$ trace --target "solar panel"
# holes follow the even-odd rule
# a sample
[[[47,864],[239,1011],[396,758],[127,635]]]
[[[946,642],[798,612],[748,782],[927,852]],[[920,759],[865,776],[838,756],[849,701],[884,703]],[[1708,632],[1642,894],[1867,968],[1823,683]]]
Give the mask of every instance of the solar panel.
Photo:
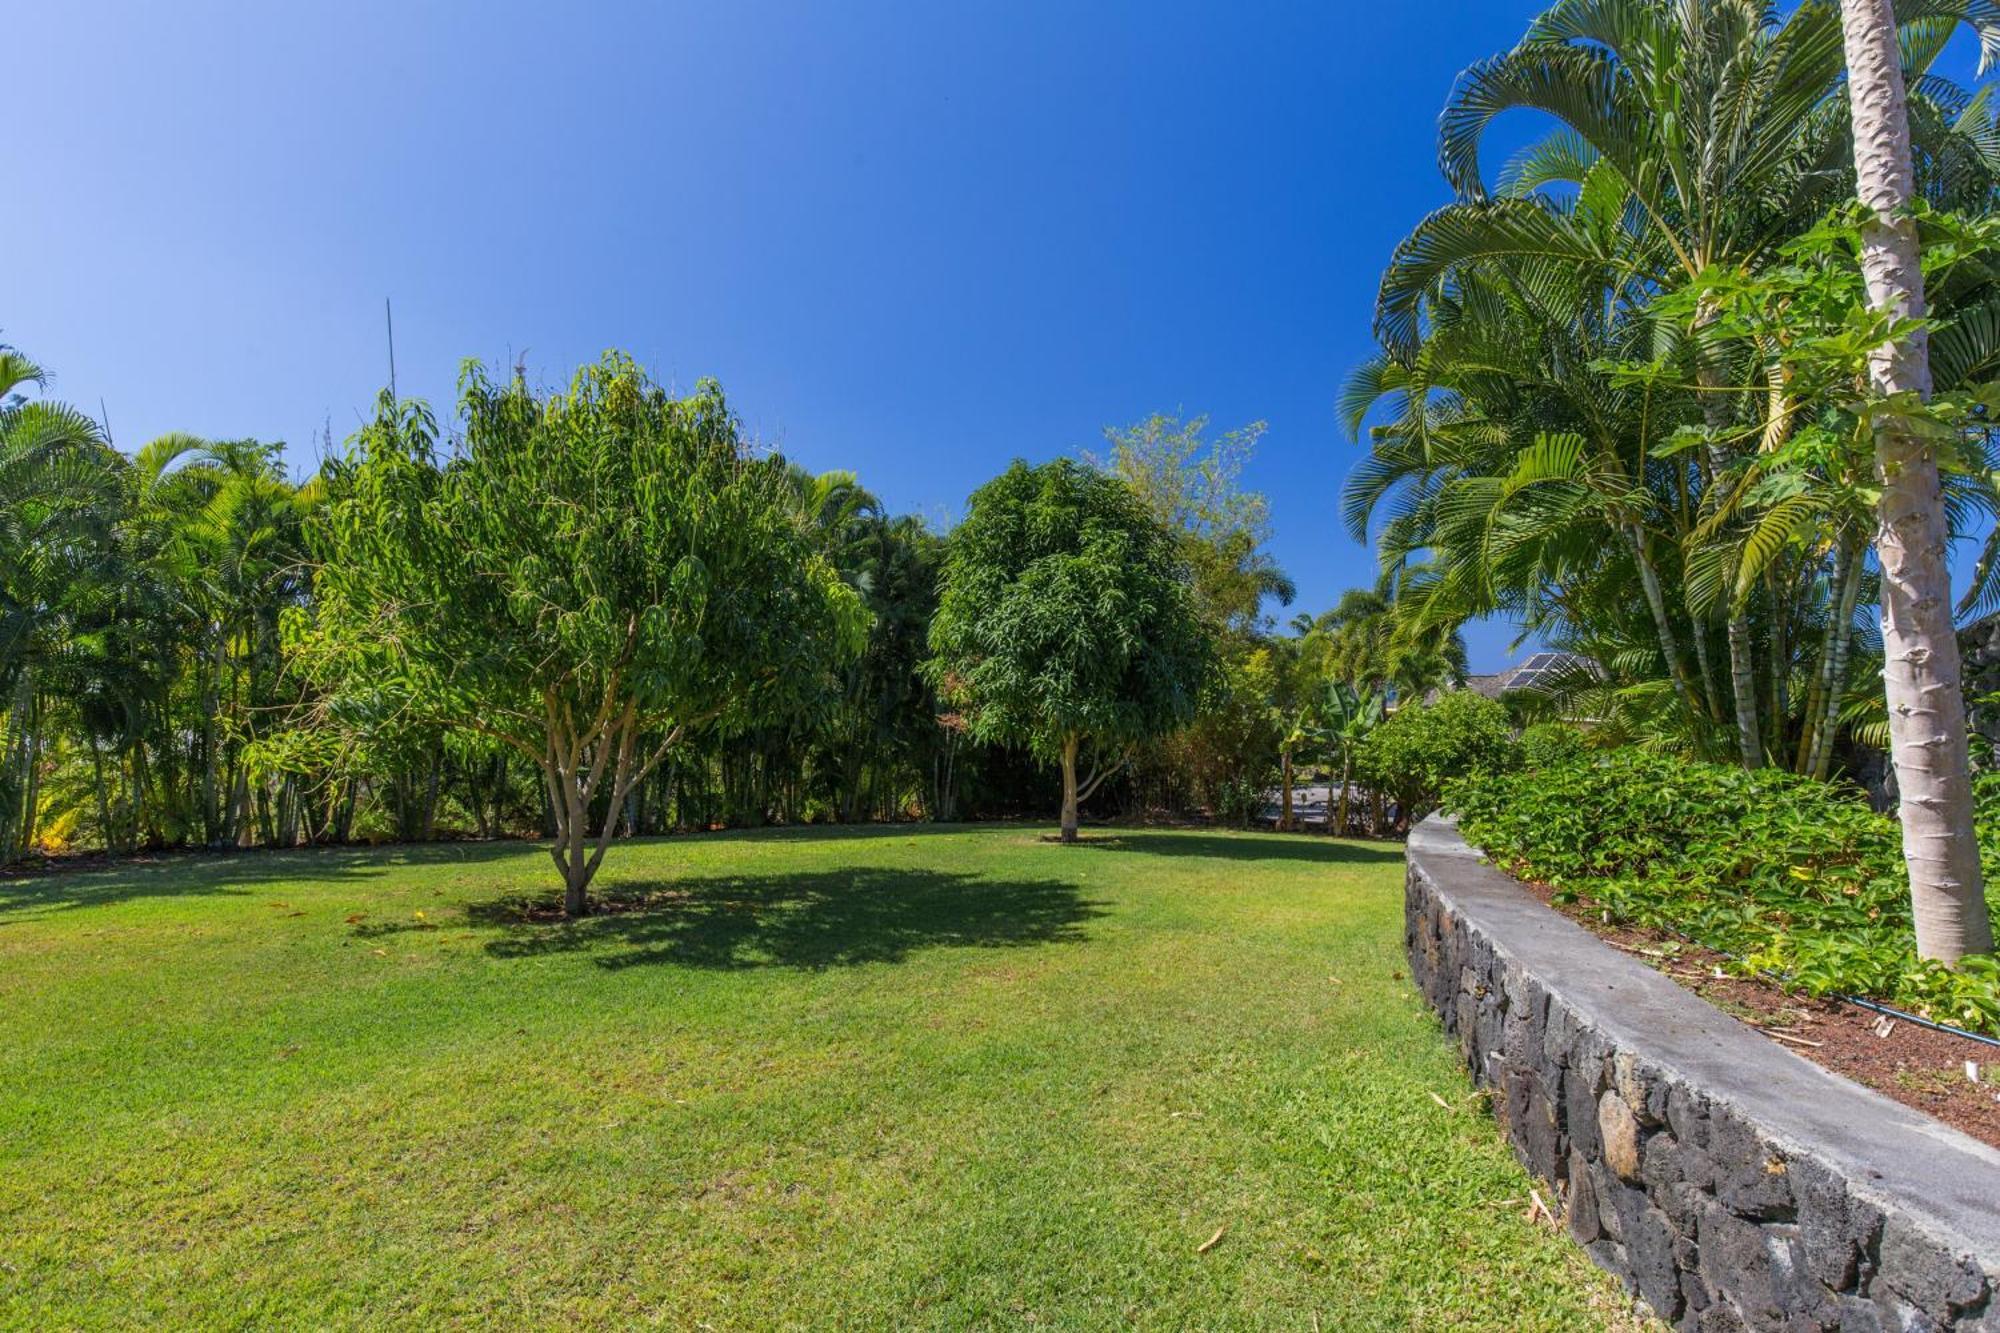
[[[1543,651],[1532,654],[1506,675],[1503,688],[1509,690],[1546,688],[1564,676],[1575,673],[1578,669],[1595,670],[1594,664],[1577,654],[1553,651]]]

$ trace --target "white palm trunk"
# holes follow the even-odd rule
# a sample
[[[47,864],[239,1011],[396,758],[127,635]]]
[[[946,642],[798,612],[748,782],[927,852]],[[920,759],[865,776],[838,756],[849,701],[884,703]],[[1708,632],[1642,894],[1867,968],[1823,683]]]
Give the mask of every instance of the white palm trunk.
[[[1958,651],[1949,593],[1945,524],[1936,459],[1918,437],[1892,423],[1876,432],[1877,467],[1881,483],[1876,544],[1882,571],[1884,677],[1918,952],[1949,964],[1967,953],[1991,951],[1992,939],[1972,821],[1973,804]],[[1915,225],[1907,213],[1913,194],[1912,157],[1892,0],[1841,0],[1859,197],[1875,215],[1864,231],[1861,261],[1871,306],[1913,317],[1925,313],[1925,301]],[[1874,355],[1869,372],[1876,393],[1930,393],[1927,336],[1919,331]]]

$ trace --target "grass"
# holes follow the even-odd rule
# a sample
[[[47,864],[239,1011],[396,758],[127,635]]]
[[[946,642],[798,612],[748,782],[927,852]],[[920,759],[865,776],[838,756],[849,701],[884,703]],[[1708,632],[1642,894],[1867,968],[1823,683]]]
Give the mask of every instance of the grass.
[[[1524,1219],[1527,1184],[1402,975],[1400,855],[1387,847],[1278,836],[1134,831],[1063,849],[1019,828],[744,833],[616,846],[597,885],[623,907],[574,925],[546,921],[533,906],[554,881],[544,852],[505,844],[207,857],[0,884],[0,1324],[12,1327],[664,1326],[717,1327],[1581,1328],[1622,1322],[1616,1289],[1559,1236]]]

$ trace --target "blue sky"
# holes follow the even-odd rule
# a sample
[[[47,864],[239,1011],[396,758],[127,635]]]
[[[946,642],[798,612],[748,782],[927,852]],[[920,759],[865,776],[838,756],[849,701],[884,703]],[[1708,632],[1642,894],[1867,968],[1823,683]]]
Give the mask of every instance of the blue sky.
[[[55,393],[107,418],[126,449],[167,430],[285,440],[308,470],[323,432],[345,439],[387,378],[383,299],[394,299],[398,388],[448,406],[459,359],[524,360],[546,382],[616,345],[674,383],[715,375],[756,435],[816,469],[851,467],[892,506],[950,523],[969,491],[1016,456],[1039,459],[1098,445],[1100,428],[1175,409],[1271,427],[1247,480],[1272,496],[1276,554],[1314,611],[1375,571],[1337,522],[1339,484],[1358,456],[1332,412],[1340,377],[1367,352],[1373,287],[1394,242],[1446,193],[1434,165],[1436,117],[1458,69],[1515,41],[1538,5],[1507,0],[1295,4],[720,4],[63,4],[22,7],[8,21],[16,197],[0,214],[0,334],[53,369]],[[1478,669],[1505,661],[1505,626],[1470,634]]]

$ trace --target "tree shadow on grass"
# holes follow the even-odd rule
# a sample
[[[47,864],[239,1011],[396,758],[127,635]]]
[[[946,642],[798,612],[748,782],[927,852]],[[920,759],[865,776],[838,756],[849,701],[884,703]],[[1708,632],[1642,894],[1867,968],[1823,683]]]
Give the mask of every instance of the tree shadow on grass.
[[[1075,885],[1053,880],[997,880],[974,874],[919,870],[858,869],[853,871],[697,879],[649,888],[625,884],[592,915],[575,922],[549,920],[546,899],[513,898],[471,905],[470,920],[503,930],[486,948],[496,958],[523,958],[589,952],[600,967],[617,968],[655,964],[722,970],[773,967],[815,970],[903,960],[916,951],[933,948],[1012,948],[1075,942],[1085,939],[1084,923],[1103,914],[1102,905],[1081,898]]]
[[[149,898],[249,896],[277,885],[374,878],[404,867],[453,864],[477,864],[519,856],[536,845],[522,842],[450,842],[373,848],[361,846],[225,852],[177,851],[108,860],[99,868],[86,866],[0,871],[0,925],[12,916],[37,916]]]
[[[1402,861],[1405,852],[1400,844],[1371,844],[1317,837],[1249,832],[1233,834],[1109,830],[1087,833],[1076,846],[1098,850],[1175,857],[1201,857],[1235,861],[1293,860],[1330,865],[1361,865]]]

